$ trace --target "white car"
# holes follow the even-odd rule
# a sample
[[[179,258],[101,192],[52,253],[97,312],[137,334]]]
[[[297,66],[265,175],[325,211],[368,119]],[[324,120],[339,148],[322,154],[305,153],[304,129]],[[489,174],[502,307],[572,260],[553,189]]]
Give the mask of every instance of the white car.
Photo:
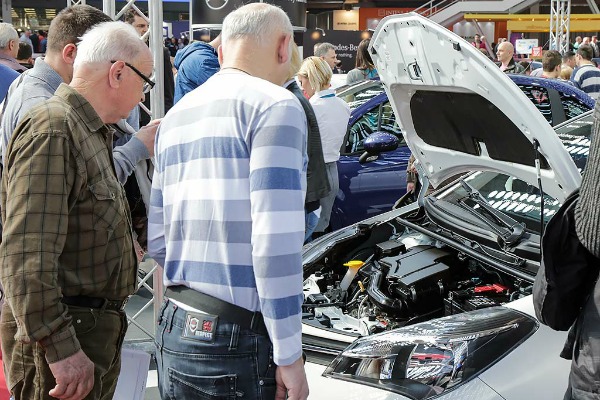
[[[415,13],[388,17],[380,23],[372,39],[370,51],[405,138],[416,159],[421,180],[440,188],[425,197],[422,193],[417,202],[328,234],[305,246],[303,260],[305,275],[304,296],[303,340],[312,399],[562,399],[567,386],[570,362],[559,357],[567,332],[556,332],[538,322],[533,311],[532,284],[540,264],[540,231],[568,195],[579,186],[589,149],[592,118],[590,112],[552,129],[534,105],[512,81],[474,47],[456,35]],[[385,137],[365,140],[365,149],[374,157],[388,145]],[[442,184],[455,176],[463,176],[447,184]]]

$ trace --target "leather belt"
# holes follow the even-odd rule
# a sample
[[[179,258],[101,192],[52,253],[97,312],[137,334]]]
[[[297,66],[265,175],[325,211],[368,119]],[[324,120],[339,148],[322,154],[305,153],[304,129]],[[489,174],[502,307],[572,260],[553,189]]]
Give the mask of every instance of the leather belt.
[[[166,287],[165,296],[211,315],[217,315],[222,320],[239,325],[242,328],[249,329],[256,333],[268,336],[268,332],[264,322],[263,315],[259,312],[254,312],[239,306],[229,303],[217,298],[194,290],[182,285]]]
[[[129,298],[122,300],[109,300],[104,298],[100,298],[84,296],[63,296],[62,301],[64,304],[72,306],[79,307],[97,309],[103,310],[116,311],[120,312],[124,310],[126,304]]]

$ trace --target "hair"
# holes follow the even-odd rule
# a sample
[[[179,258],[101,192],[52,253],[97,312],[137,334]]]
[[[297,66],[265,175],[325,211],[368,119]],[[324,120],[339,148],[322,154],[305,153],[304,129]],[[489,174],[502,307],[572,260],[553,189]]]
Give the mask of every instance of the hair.
[[[66,45],[78,43],[79,39],[91,28],[99,23],[112,21],[110,17],[98,9],[88,5],[75,5],[66,8],[59,12],[56,17],[52,20],[48,33],[47,40],[47,52],[61,52]]]
[[[319,42],[317,43],[315,43],[313,47],[313,55],[317,53],[317,51],[318,47],[323,43]]]
[[[575,53],[572,51],[565,51],[562,56],[563,63],[567,62],[570,59],[575,56]]]
[[[142,53],[147,52],[148,48],[131,25],[120,21],[112,21],[99,24],[84,34],[78,46],[77,55],[74,62],[75,69],[84,64],[88,64],[108,62],[115,60],[119,60],[133,62],[138,59]]]
[[[560,66],[562,62],[562,58],[559,52],[555,50],[548,50],[543,54],[542,61],[543,71],[548,72],[553,72],[557,66]]]
[[[267,42],[267,39],[274,37],[282,33],[286,35],[293,35],[293,30],[292,25],[287,15],[281,8],[265,3],[250,3],[239,8],[227,15],[223,21],[221,34],[222,36],[221,41],[224,46],[230,40],[235,40],[244,38],[253,40],[259,45]]]
[[[33,51],[32,47],[28,44],[23,42],[19,42],[19,48],[18,53],[16,59],[19,60],[27,60],[32,57],[33,53]]]
[[[333,73],[332,70],[327,62],[316,56],[306,57],[297,74],[300,75],[308,79],[310,85],[315,92],[320,91],[329,87]]]
[[[288,75],[288,80],[290,80],[294,78],[300,69],[302,62],[302,61],[298,47],[295,42],[292,41],[291,58],[290,63],[290,67]]]
[[[365,70],[370,69],[375,69],[373,61],[368,51],[368,48],[370,43],[370,39],[363,39],[359,44],[357,49],[356,58],[356,63],[355,65],[357,69]]]
[[[135,21],[135,17],[139,17],[144,18],[140,13],[133,8],[130,8],[124,13],[123,18],[124,22],[129,23],[127,24],[133,25]]]
[[[325,42],[323,42],[318,45],[314,50],[314,56],[319,57],[323,57],[327,55],[327,54],[330,50],[334,50],[335,52],[335,48],[331,43]]]
[[[573,70],[571,67],[567,66],[562,66],[561,69],[559,77],[560,79],[569,80],[570,80]]]
[[[10,41],[15,40],[20,40],[17,32],[11,24],[5,23],[0,23],[0,49],[4,49],[4,48],[8,47]]]
[[[580,45],[577,50],[577,54],[579,55],[586,60],[590,61],[593,57],[594,52],[591,46],[586,44],[587,45]]]

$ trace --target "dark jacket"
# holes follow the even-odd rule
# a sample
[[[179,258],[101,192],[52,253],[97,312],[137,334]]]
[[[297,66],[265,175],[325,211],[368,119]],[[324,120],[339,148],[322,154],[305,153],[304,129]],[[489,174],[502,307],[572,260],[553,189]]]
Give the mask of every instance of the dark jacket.
[[[572,358],[572,365],[569,380],[569,391],[564,399],[600,400],[600,394],[600,331],[600,284],[597,282],[591,295],[571,330],[562,356],[566,358]],[[577,234],[581,242],[591,253],[600,259],[600,208],[597,204],[600,200],[600,188],[598,184],[600,177],[600,103],[596,102],[591,147],[583,177],[578,204],[575,211],[575,222]]]
[[[520,74],[524,73],[524,67],[522,66],[518,63],[517,64],[513,58],[509,63],[507,67],[503,72],[509,74]],[[500,68],[501,64],[502,63],[497,63]]]
[[[177,70],[175,89],[174,103],[176,103],[187,93],[200,86],[220,69],[217,52],[215,48],[208,44],[203,42],[194,42],[178,51],[174,61],[174,65]]]
[[[174,91],[174,79],[170,57],[170,51],[165,47],[163,47],[164,76],[164,112],[167,113],[173,105]],[[140,126],[146,126],[150,121],[150,117],[144,110],[140,110]],[[150,109],[150,96],[148,93],[145,97],[143,104]]]
[[[316,210],[319,206],[318,200],[327,196],[331,190],[327,176],[327,171],[325,165],[319,128],[315,114],[311,105],[295,82],[292,82],[285,87],[289,90],[298,98],[303,108],[307,118],[308,133],[307,142],[308,163],[307,172],[307,190],[305,203],[307,212]]]

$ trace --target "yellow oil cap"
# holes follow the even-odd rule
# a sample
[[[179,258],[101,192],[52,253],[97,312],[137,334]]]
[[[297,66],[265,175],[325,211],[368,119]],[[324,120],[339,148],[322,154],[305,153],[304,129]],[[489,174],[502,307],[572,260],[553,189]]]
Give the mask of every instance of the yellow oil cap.
[[[359,260],[352,260],[342,265],[346,266],[351,269],[359,269],[365,264],[363,261]]]

